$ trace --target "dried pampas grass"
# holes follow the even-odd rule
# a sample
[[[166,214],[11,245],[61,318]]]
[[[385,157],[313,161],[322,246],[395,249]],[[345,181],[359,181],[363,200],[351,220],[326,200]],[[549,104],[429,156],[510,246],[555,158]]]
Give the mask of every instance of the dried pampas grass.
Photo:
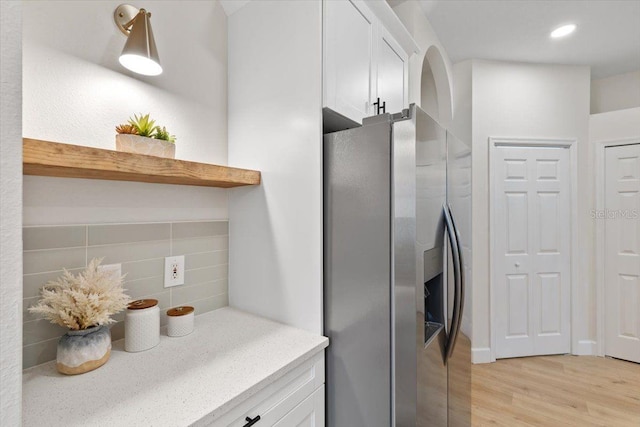
[[[78,275],[74,275],[65,270],[61,277],[44,285],[41,291],[41,298],[38,304],[29,308],[30,313],[41,314],[52,323],[74,330],[83,330],[94,326],[115,323],[111,316],[125,309],[130,300],[122,287],[124,276],[115,275],[112,271],[98,270],[98,268],[103,259],[93,259],[85,270]]]

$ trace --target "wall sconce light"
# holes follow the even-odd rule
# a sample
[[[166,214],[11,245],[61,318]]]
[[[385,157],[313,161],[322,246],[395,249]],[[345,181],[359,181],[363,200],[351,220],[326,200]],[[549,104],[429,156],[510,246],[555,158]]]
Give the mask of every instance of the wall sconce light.
[[[128,38],[123,49],[122,53],[119,58],[119,62],[126,68],[136,73],[144,75],[153,76],[161,74],[163,70],[159,58],[151,26],[150,20],[151,14],[144,9],[139,9],[131,5],[123,4],[116,8],[114,15],[114,19],[117,26]]]

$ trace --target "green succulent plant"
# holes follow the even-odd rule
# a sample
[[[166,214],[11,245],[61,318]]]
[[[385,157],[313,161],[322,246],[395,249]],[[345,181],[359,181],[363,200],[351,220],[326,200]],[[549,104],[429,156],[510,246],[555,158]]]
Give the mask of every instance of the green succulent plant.
[[[140,136],[149,137],[153,137],[153,134],[156,132],[157,128],[155,125],[155,120],[150,120],[150,114],[143,115],[140,112],[140,117],[134,114],[134,119],[130,118],[127,122],[135,128]]]
[[[176,139],[175,135],[171,135],[164,126],[162,127],[154,125],[157,121],[150,119],[150,113],[143,115],[141,112],[139,116],[134,114],[133,118],[129,118],[128,123],[116,127],[116,132],[120,134],[135,134],[140,136],[162,140],[175,143]]]
[[[159,128],[161,126],[157,126],[155,130],[155,134],[152,136],[156,139],[167,141],[173,143],[175,143],[176,139],[175,135],[171,135],[166,129],[166,127]]]

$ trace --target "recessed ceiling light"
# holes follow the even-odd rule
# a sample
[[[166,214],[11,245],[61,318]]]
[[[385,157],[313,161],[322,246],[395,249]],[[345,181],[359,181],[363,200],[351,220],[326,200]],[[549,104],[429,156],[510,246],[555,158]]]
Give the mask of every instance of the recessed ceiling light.
[[[577,25],[571,24],[568,25],[566,25],[559,27],[551,32],[551,37],[554,38],[558,38],[566,36],[570,34],[575,31]]]

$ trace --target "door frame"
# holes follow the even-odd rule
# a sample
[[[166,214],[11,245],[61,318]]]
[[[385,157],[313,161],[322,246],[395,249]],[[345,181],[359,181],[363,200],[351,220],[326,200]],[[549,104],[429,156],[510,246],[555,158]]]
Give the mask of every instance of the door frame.
[[[605,305],[604,301],[605,293],[605,226],[605,222],[595,219],[595,247],[596,251],[595,255],[596,285],[596,355],[604,357],[606,352],[605,345]],[[612,140],[598,141],[595,142],[595,169],[596,210],[601,211],[605,209],[605,187],[606,173],[605,169],[606,157],[606,148],[620,146],[640,144],[640,137],[631,137]]]
[[[510,137],[489,137],[489,238],[490,242],[489,263],[489,298],[490,362],[496,362],[496,335],[494,318],[496,313],[496,301],[494,289],[495,277],[494,259],[495,235],[492,230],[496,230],[493,199],[495,194],[494,186],[496,177],[496,150],[500,147],[511,147],[520,148],[524,147],[539,148],[545,147],[570,149],[569,173],[571,198],[570,203],[570,219],[571,225],[570,236],[570,300],[571,304],[570,323],[570,332],[571,354],[582,354],[578,351],[580,344],[573,338],[579,336],[576,329],[580,322],[580,314],[576,279],[578,275],[577,268],[578,252],[577,233],[578,217],[577,202],[578,198],[577,183],[577,138],[532,138]]]

